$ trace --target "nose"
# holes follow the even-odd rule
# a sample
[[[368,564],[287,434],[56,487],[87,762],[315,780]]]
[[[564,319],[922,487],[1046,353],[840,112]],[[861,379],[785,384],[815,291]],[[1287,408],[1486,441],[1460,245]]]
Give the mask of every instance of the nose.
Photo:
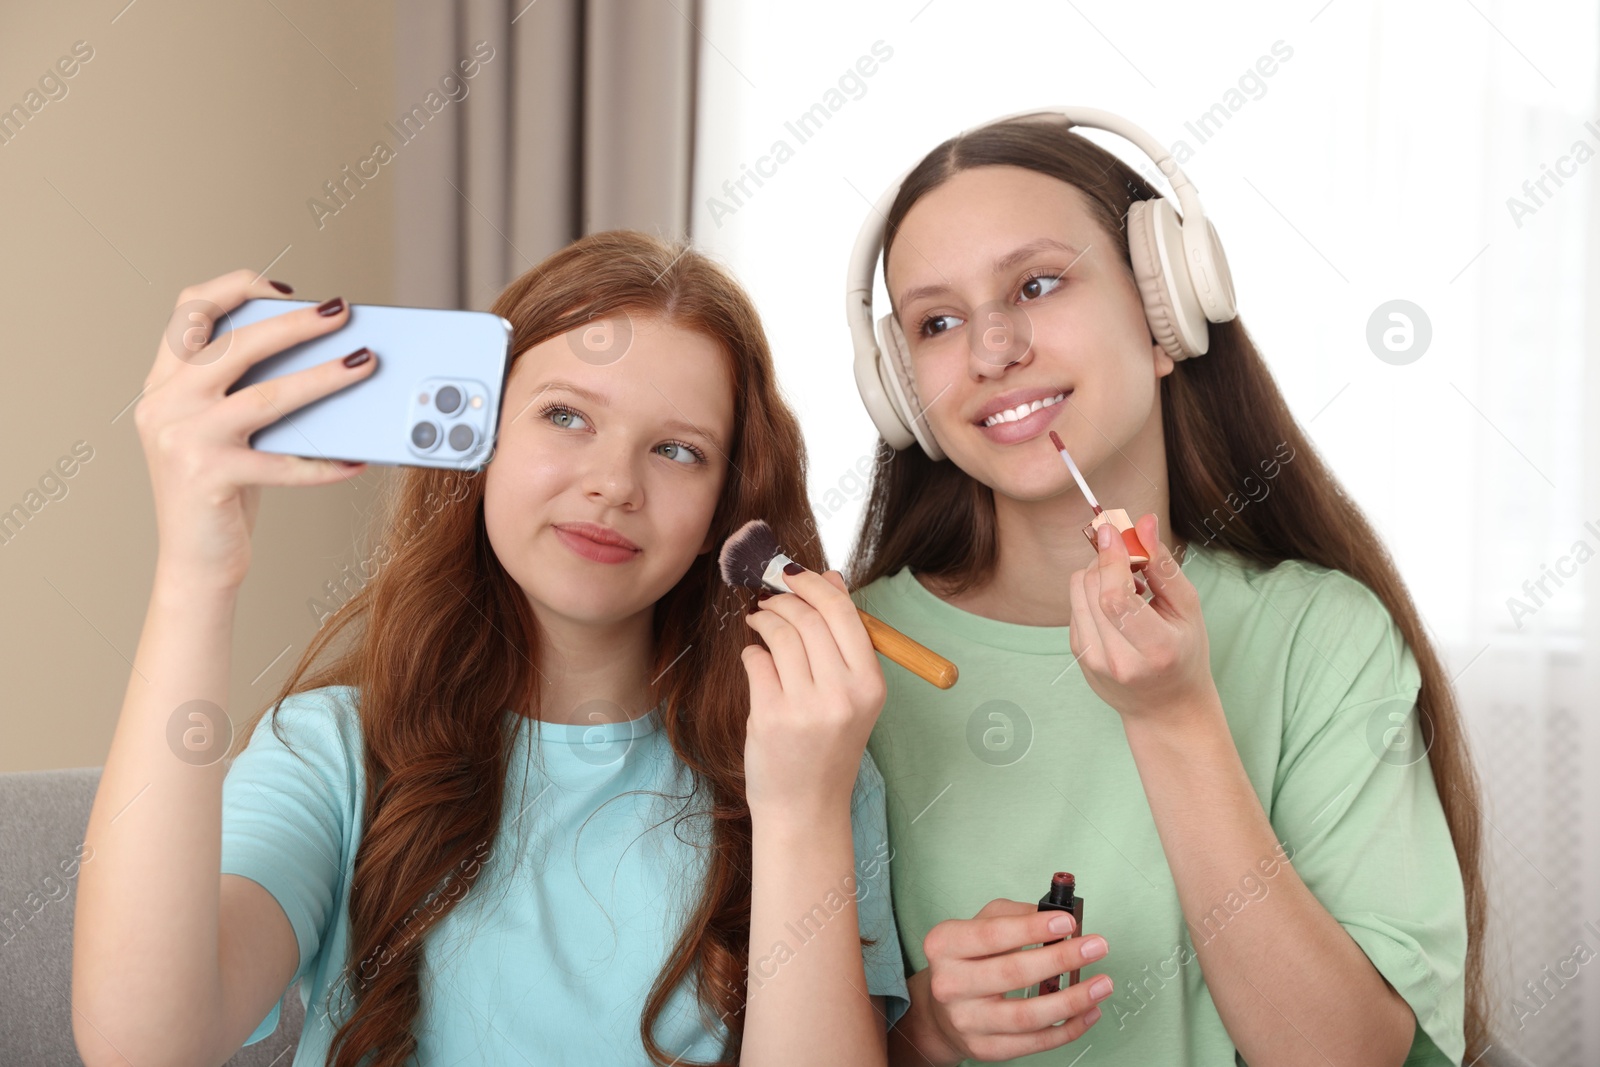
[[[618,440],[604,447],[594,447],[584,475],[586,497],[603,506],[635,510],[642,502],[642,482],[635,464],[635,450],[631,442]]]
[[[969,373],[974,380],[999,378],[1009,367],[1029,364],[1033,357],[1033,341],[1031,323],[1024,309],[1002,302],[991,302],[975,310],[966,329],[969,351]]]

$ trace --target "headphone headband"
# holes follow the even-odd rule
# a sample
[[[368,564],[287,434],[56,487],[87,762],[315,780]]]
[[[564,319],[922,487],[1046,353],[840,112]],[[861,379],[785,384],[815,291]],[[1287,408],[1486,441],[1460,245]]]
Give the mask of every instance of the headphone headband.
[[[1205,353],[1209,346],[1208,322],[1227,322],[1237,315],[1231,275],[1215,229],[1205,215],[1195,187],[1165,149],[1144,130],[1118,115],[1099,109],[1064,106],[1017,111],[961,133],[1030,116],[1061,115],[1068,125],[1098,128],[1125,138],[1147,155],[1167,178],[1182,210],[1180,216],[1166,198],[1135,202],[1129,209],[1127,223],[1131,258],[1152,335],[1176,361]],[[891,311],[879,320],[875,337],[872,306],[874,277],[886,234],[887,214],[913,167],[903,172],[874,204],[852,247],[847,278],[846,312],[852,338],[855,377],[862,399],[885,441],[898,450],[917,442],[935,460],[946,458],[925,421],[916,395],[904,336]]]

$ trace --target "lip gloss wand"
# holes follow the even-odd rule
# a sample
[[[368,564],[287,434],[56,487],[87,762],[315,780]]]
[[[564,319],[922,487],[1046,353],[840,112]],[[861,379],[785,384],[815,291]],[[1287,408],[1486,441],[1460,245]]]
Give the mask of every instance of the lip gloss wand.
[[[1149,556],[1139,538],[1134,525],[1124,509],[1102,509],[1056,431],[1050,430],[1049,435],[1051,441],[1064,461],[1083,494],[1094,510],[1095,517],[1082,531],[1091,544],[1096,544],[1096,533],[1099,526],[1109,523],[1120,533],[1130,558],[1130,569],[1135,572],[1142,570],[1149,561]]]

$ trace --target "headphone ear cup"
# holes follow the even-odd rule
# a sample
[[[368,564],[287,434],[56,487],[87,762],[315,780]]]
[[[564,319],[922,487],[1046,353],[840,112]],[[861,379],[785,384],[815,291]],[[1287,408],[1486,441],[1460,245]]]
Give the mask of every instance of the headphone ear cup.
[[[1127,228],[1132,268],[1152,336],[1175,361],[1188,357],[1174,326],[1174,311],[1160,259],[1154,222],[1150,209],[1150,201],[1138,200],[1130,205],[1127,216]]]
[[[1162,211],[1171,211],[1170,205],[1163,201],[1138,200],[1130,205],[1127,216],[1127,227],[1131,262],[1152,336],[1175,361],[1205,353],[1210,339],[1202,321],[1197,345],[1185,341],[1178,296],[1164,266],[1160,243],[1164,238]],[[1175,251],[1182,263],[1181,234],[1176,249],[1168,248],[1169,254]]]
[[[946,459],[945,455],[935,439],[924,417],[916,393],[909,352],[909,346],[896,318],[892,312],[878,318],[877,333],[883,363],[889,371],[888,381],[890,397],[897,415],[929,457],[936,461]]]

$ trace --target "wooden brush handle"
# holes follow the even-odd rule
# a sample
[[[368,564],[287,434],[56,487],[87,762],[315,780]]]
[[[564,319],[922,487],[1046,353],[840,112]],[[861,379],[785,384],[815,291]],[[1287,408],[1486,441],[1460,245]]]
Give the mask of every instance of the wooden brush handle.
[[[958,673],[956,665],[872,615],[857,608],[871,639],[874,648],[889,659],[941,689],[948,689],[956,682]]]

